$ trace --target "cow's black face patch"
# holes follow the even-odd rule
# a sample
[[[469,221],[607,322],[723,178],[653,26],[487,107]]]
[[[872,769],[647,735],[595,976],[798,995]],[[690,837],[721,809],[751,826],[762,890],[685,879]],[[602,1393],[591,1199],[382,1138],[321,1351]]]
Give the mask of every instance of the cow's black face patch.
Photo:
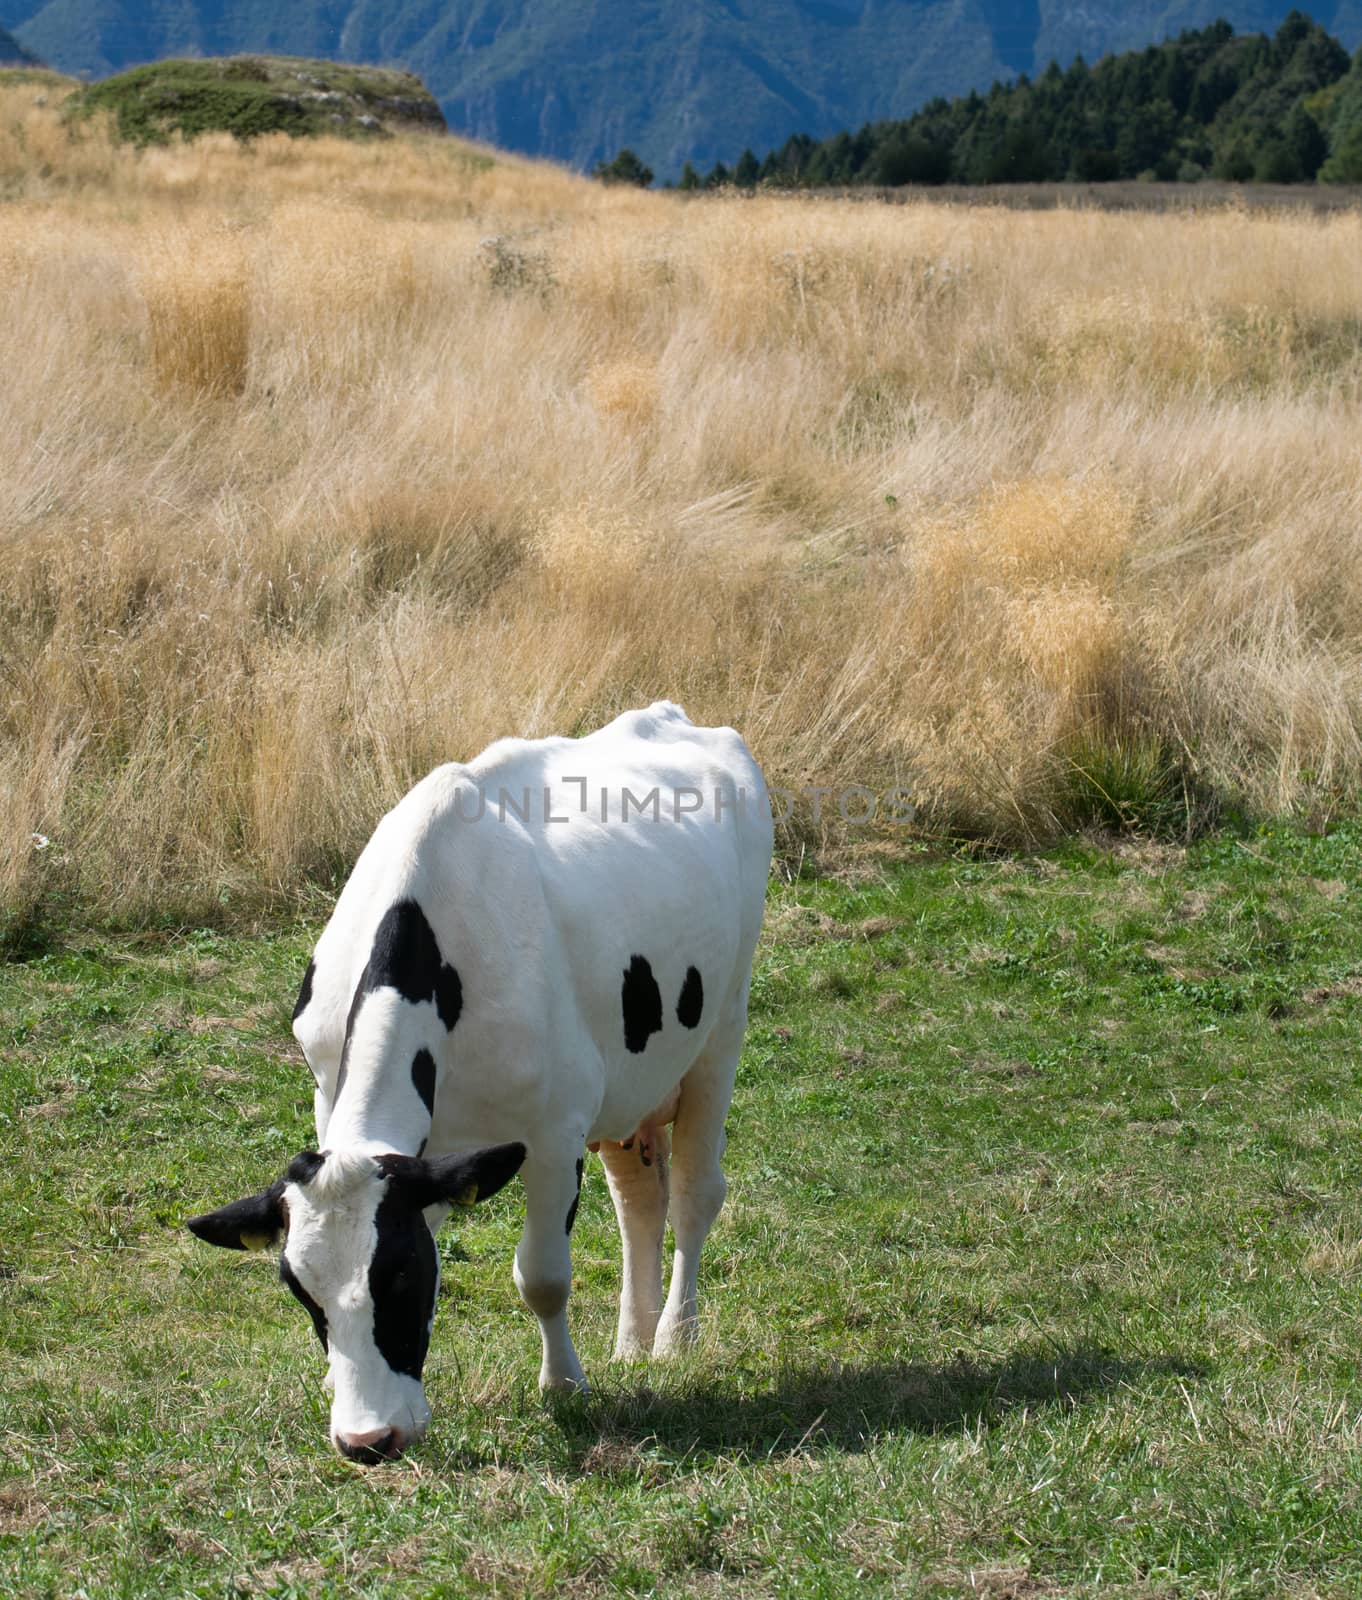
[[[698,1026],[703,1008],[703,985],[700,971],[692,965],[687,970],[682,989],[676,1005],[677,1020],[688,1029],[693,1029]]]
[[[303,1286],[289,1264],[285,1255],[280,1256],[280,1278],[308,1312],[324,1351],[328,1350],[328,1334],[325,1313]]]
[[[621,996],[625,1043],[630,1053],[641,1053],[646,1047],[650,1035],[661,1030],[663,1015],[662,997],[649,962],[642,956],[636,954],[631,957],[630,966],[624,971]]]
[[[578,1209],[584,1169],[584,1158],[578,1158],[576,1162],[576,1193],[567,1212],[565,1230],[569,1235],[573,1228]]]
[[[303,1014],[312,999],[315,970],[315,960],[310,960],[306,969],[299,994],[292,1014],[294,1022]]]
[[[354,1027],[365,997],[378,988],[391,987],[411,1003],[433,1002],[447,1031],[454,1029],[462,1010],[462,985],[457,971],[443,960],[436,938],[420,906],[413,899],[396,902],[384,915],[376,931],[368,960],[353,997],[347,1019],[335,1093],[338,1099],[347,1077],[349,1053]]]
[[[369,1284],[373,1305],[375,1345],[390,1368],[419,1380],[428,1348],[437,1277],[436,1245],[419,1209],[415,1209],[397,1183],[390,1180],[375,1216],[377,1243],[369,1271]]]
[[[411,1068],[412,1082],[428,1113],[433,1113],[436,1079],[436,1067],[434,1059],[429,1051],[423,1048],[416,1053]]]

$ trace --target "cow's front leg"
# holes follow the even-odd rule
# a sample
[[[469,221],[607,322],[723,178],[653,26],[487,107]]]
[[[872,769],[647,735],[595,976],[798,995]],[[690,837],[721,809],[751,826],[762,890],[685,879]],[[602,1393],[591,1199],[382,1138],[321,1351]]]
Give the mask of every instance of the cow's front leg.
[[[570,1230],[576,1207],[583,1165],[580,1146],[575,1154],[554,1160],[528,1159],[520,1171],[526,1194],[525,1223],[515,1256],[514,1277],[521,1297],[539,1321],[543,1351],[539,1385],[542,1390],[586,1390],[586,1381],[569,1334],[566,1313],[571,1286]]]

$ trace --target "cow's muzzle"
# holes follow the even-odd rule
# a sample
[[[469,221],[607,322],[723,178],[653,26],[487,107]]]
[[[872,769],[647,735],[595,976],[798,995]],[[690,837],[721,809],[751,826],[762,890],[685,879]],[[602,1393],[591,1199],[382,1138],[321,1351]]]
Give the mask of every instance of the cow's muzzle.
[[[393,1427],[352,1434],[337,1433],[332,1437],[337,1449],[345,1458],[361,1464],[370,1465],[396,1459],[402,1452],[408,1442],[406,1436]]]

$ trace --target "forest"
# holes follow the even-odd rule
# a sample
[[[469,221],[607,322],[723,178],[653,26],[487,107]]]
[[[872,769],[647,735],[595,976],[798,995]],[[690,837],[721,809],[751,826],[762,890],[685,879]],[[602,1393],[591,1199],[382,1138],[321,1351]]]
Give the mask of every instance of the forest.
[[[745,149],[731,168],[720,162],[705,175],[686,165],[680,188],[868,186],[1108,181],[1138,179],[1193,182],[1209,177],[1242,183],[1362,182],[1362,49],[1351,60],[1342,45],[1305,14],[1293,10],[1274,35],[1238,34],[1223,20],[1144,50],[1109,56],[1090,66],[1079,56],[1066,69],[1053,62],[1037,79],[1020,78],[954,99],[935,98],[907,119],[876,122],[820,141],[798,133],[762,158]]]

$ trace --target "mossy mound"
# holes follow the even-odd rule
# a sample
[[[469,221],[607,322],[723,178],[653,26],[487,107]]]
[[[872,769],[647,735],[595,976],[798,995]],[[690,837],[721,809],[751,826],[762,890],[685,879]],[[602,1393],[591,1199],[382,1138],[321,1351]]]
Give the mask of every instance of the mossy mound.
[[[178,134],[188,139],[209,131],[227,131],[244,140],[279,131],[294,136],[381,137],[401,129],[446,130],[438,104],[418,77],[406,72],[307,59],[251,55],[219,59],[168,60],[139,67],[91,85],[72,104],[73,115],[88,115],[100,110],[112,112],[117,135],[136,144],[163,143]]]

